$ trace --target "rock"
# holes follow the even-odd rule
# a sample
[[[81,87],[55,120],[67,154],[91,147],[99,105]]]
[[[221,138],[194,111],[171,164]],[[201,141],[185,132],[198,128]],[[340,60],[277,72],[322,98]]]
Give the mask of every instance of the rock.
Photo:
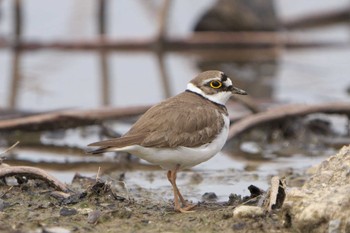
[[[231,193],[229,197],[228,203],[227,204],[231,206],[234,206],[239,204],[242,203],[242,199],[241,195],[236,195],[238,194]]]
[[[279,52],[266,51],[261,49],[257,50],[249,50],[240,50],[240,52],[228,53],[205,53],[198,57],[197,65],[200,70],[210,70],[212,69],[221,70],[230,76],[234,78],[233,82],[257,98],[272,98],[273,89],[272,84],[278,71],[278,62]],[[280,25],[275,6],[274,1],[270,0],[218,0],[213,2],[213,6],[208,9],[198,20],[194,27],[194,31],[224,32],[261,31],[279,31]],[[265,57],[269,59],[256,59],[259,57]]]
[[[288,192],[285,203],[284,210],[291,222],[291,226],[295,231],[302,232],[349,232],[350,228],[349,220],[350,212],[350,177],[349,173],[350,169],[350,146],[342,148],[338,154],[329,158],[309,171],[312,175],[301,188]]]
[[[279,23],[274,4],[272,0],[219,0],[201,17],[195,27],[194,31],[273,31],[279,29]]]
[[[97,210],[93,211],[88,214],[87,222],[91,224],[93,224],[97,223],[97,222],[101,215],[102,214],[101,211]]]
[[[212,201],[216,201],[218,197],[217,196],[214,192],[207,192],[202,195],[202,200],[205,201],[210,201],[208,202]]]
[[[233,217],[236,218],[253,218],[257,217],[262,216],[264,215],[264,211],[263,208],[255,206],[246,206],[242,205],[237,207],[233,210]]]
[[[341,221],[338,219],[336,219],[329,222],[328,230],[328,233],[338,233],[339,231],[339,229]]]
[[[237,223],[232,226],[232,229],[235,231],[240,231],[245,229],[246,227],[247,229],[247,224],[243,222],[239,222],[241,223]]]
[[[62,216],[69,216],[77,214],[78,212],[77,210],[72,208],[72,209],[64,207],[62,209],[61,207],[60,214]]]
[[[5,203],[1,198],[0,200],[0,211],[3,211],[5,208]]]
[[[6,208],[11,206],[11,204],[7,202],[6,202],[2,199],[0,197],[0,212],[4,211],[5,208],[6,210]]]
[[[49,227],[51,228],[40,229],[39,233],[40,232],[53,233],[70,233],[72,232],[68,229],[61,227]]]

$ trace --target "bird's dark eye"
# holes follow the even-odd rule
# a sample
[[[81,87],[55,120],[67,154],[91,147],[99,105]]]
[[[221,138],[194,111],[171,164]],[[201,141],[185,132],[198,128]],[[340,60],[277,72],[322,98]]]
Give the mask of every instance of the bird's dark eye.
[[[217,80],[213,81],[210,82],[210,87],[217,89],[221,87],[222,87],[222,82],[221,82]]]

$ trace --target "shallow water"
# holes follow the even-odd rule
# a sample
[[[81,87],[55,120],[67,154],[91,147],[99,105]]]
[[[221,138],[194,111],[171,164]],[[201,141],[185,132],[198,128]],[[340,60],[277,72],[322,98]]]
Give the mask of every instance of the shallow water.
[[[169,94],[163,86],[156,55],[145,52],[109,52],[107,56],[110,76],[108,90],[103,89],[100,66],[101,54],[96,51],[81,51],[77,52],[44,50],[25,52],[21,55],[20,70],[22,77],[11,91],[11,70],[14,53],[3,48],[0,52],[0,107],[31,111],[43,111],[72,108],[92,108],[104,105],[119,106],[147,105],[157,103],[169,95],[174,95],[184,90],[186,83],[199,72],[198,65],[204,58],[194,54],[169,53],[165,54],[165,65],[169,78]],[[350,102],[350,96],[347,91],[350,87],[350,67],[348,63],[350,56],[350,47],[344,48],[324,48],[297,50],[280,49],[275,66],[268,62],[260,64],[256,71],[249,63],[237,65],[228,62],[219,66],[226,68],[237,82],[247,86],[250,96],[270,102],[301,103]],[[200,200],[204,192],[215,192],[221,200],[226,200],[231,192],[243,195],[249,194],[247,188],[251,183],[266,190],[270,176],[291,168],[297,173],[323,160],[329,152],[313,158],[302,154],[288,157],[279,157],[264,161],[254,161],[221,153],[209,161],[179,174],[178,180],[180,188],[186,196],[192,200]],[[47,41],[59,39],[82,38],[92,38],[94,34],[93,9],[93,2],[71,1],[48,2],[44,0],[31,1],[27,0],[25,10],[27,18],[23,38],[28,39]],[[139,5],[139,1],[112,1],[111,14],[110,35],[117,38],[152,37],[156,31],[152,10]],[[213,1],[201,1],[195,4],[182,0],[174,3],[174,11],[171,17],[169,35],[186,35],[190,33],[192,23]],[[126,171],[125,181],[130,189],[135,189],[139,186],[153,190],[162,190],[168,198],[172,193],[164,171],[133,171]],[[327,1],[297,1],[290,0],[276,3],[282,18],[286,18],[317,9],[326,9],[335,5],[340,6],[345,5],[346,1],[331,2]],[[295,32],[301,37],[340,41],[349,41],[349,25],[340,25],[315,30]],[[71,162],[82,159],[68,154],[19,148],[16,153],[20,159]],[[44,135],[41,139],[43,143],[83,147],[90,142],[98,140],[96,131],[89,137],[82,137],[79,130],[68,130],[62,138],[50,139]],[[9,34],[11,21],[10,12],[5,10],[0,22],[1,34]],[[65,171],[53,170],[50,172],[63,181],[70,182],[76,171]],[[129,125],[120,123],[113,125],[113,129],[121,133],[126,131]],[[78,172],[88,176],[96,176],[97,170],[83,170]],[[133,9],[139,17],[123,14],[122,9]],[[194,183],[192,178],[198,174],[203,178],[200,182]],[[10,1],[4,0],[4,8],[9,9]]]

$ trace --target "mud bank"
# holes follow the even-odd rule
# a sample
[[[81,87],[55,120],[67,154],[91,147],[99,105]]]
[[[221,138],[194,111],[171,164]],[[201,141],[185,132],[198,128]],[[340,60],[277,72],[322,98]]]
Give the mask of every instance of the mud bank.
[[[338,154],[331,157],[314,168],[309,170],[309,174],[305,174],[306,183],[300,188],[288,188],[286,200],[282,208],[268,213],[259,207],[233,212],[247,200],[233,194],[224,202],[218,202],[210,198],[205,201],[199,202],[193,213],[183,214],[174,212],[172,201],[158,198],[147,189],[139,188],[137,197],[132,197],[128,194],[127,190],[106,181],[77,176],[69,186],[71,193],[56,192],[43,181],[33,180],[26,181],[19,185],[15,179],[11,180],[1,181],[0,190],[0,232],[350,232],[349,218],[350,214],[350,147],[344,147]]]

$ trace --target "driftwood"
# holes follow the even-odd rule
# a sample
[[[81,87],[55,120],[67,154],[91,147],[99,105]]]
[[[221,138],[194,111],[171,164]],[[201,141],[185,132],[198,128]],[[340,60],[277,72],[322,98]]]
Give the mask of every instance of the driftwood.
[[[238,102],[248,109],[253,113],[257,113],[261,111],[259,108],[259,107],[256,102],[252,97],[248,96],[233,95],[231,98]]]
[[[126,117],[135,116],[144,113],[150,106],[140,106],[138,107],[112,108],[105,108],[90,110],[66,110],[62,111],[45,113],[41,114],[24,117],[20,118],[3,120],[0,121],[0,131],[21,130],[33,131],[48,130],[59,129],[63,129],[82,126],[100,123],[102,120],[118,119]]]
[[[185,38],[171,38],[163,39],[160,44],[159,38],[143,39],[129,39],[125,40],[108,38],[107,36],[100,36],[94,39],[88,40],[60,41],[49,42],[21,40],[19,44],[15,44],[10,40],[4,41],[0,44],[0,48],[7,48],[11,47],[26,50],[50,49],[67,50],[82,50],[105,49],[134,52],[143,51],[158,51],[160,46],[164,51],[183,52],[202,50],[249,48],[264,49],[268,47],[282,47],[290,49],[299,48],[335,47],[344,47],[350,44],[346,41],[312,41],[301,38],[282,32],[197,32]]]
[[[0,153],[0,156],[6,154],[7,153],[17,146],[20,142],[18,141],[4,151]],[[1,158],[0,160],[0,166],[1,164]]]
[[[272,108],[266,111],[250,115],[238,121],[231,126],[229,132],[228,140],[229,140],[252,128],[260,125],[269,123],[273,121],[283,120],[292,117],[303,116],[314,113],[339,114],[344,114],[350,116],[350,103],[328,103],[330,104],[312,105],[286,105],[278,107]]]
[[[1,166],[0,169],[0,178],[3,178],[13,176],[24,176],[28,178],[38,179],[42,180],[46,182],[51,186],[60,191],[64,191],[65,192],[69,191],[65,184],[61,182],[54,177],[49,174],[44,170],[38,168],[25,166]]]
[[[59,163],[61,162],[44,161],[34,162],[29,160],[17,159],[12,159],[10,158],[6,160],[6,163],[12,166],[21,166],[19,165],[28,166],[33,166],[44,169],[64,171],[81,172],[95,172],[99,167],[103,167],[103,171],[116,171],[120,170],[124,171],[126,170],[149,171],[154,171],[161,170],[160,166],[149,164],[145,164],[137,162],[119,163],[116,160],[112,161],[101,160],[97,161],[83,161],[69,162],[65,162]]]
[[[314,27],[327,26],[331,24],[342,23],[340,22],[349,23],[350,19],[350,8],[346,7],[341,9],[335,10],[331,10],[326,12],[316,13],[312,15],[308,15],[303,17],[299,17],[296,19],[287,21],[283,23],[283,27],[290,30],[297,29],[310,28]]]

